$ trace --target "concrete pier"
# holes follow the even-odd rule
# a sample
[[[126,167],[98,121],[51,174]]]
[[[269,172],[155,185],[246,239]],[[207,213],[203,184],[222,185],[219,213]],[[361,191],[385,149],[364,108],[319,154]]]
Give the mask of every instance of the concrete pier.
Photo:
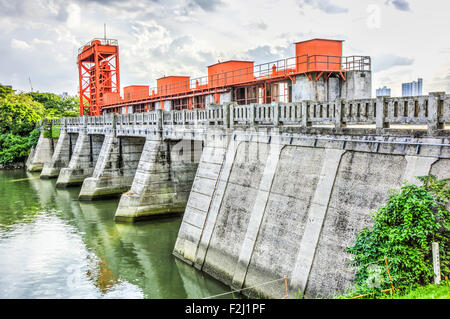
[[[157,216],[184,212],[188,198],[197,168],[198,162],[195,158],[196,154],[201,154],[201,143],[195,143],[191,149],[191,141],[169,141],[165,142],[160,139],[155,139],[151,137],[146,139],[141,158],[130,191],[122,195],[115,216],[115,221],[134,221],[145,218],[157,217]]]
[[[54,178],[58,177],[61,169],[67,167],[73,154],[78,134],[68,133],[65,131],[61,131],[60,135],[51,159],[49,162],[44,163],[40,178],[45,179]]]
[[[70,161],[67,168],[62,168],[59,175],[56,183],[56,187],[62,188],[64,187],[81,185],[85,178],[92,176],[96,162],[97,162],[104,139],[104,135],[95,135],[87,134],[84,132],[80,132]]]
[[[53,154],[54,149],[54,145],[57,143],[58,139],[55,139],[44,137],[44,133],[41,133],[37,144],[32,151],[32,155],[27,162],[27,171],[32,172],[39,172],[43,170],[44,164],[51,161]]]
[[[79,197],[80,200],[89,200],[120,195],[130,189],[141,156],[145,141],[145,138],[139,137],[118,137],[111,135],[107,135],[104,141],[92,176],[85,179],[82,186]]]

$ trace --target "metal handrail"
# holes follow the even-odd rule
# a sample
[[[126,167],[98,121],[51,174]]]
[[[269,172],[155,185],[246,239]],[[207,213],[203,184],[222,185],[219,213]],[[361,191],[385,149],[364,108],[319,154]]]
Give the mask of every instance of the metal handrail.
[[[368,71],[371,67],[371,60],[369,56],[344,56],[318,55],[303,55],[292,57],[264,63],[250,67],[237,69],[220,73],[204,76],[192,79],[179,81],[169,84],[151,87],[149,89],[149,97],[136,100],[144,100],[150,98],[159,98],[189,91],[218,88],[233,85],[237,85],[266,78],[286,76],[315,71],[334,72],[338,71],[343,72],[354,70]],[[106,105],[117,105],[124,104],[135,100],[127,100],[129,101],[115,102]],[[299,72],[305,64],[306,66],[305,72]],[[322,61],[321,58],[326,58],[326,61]],[[327,67],[323,67],[324,63]],[[319,64],[319,69],[316,65]]]
[[[87,46],[91,46],[94,41],[100,41],[100,44],[103,45],[118,46],[118,41],[119,40],[115,39],[96,38],[93,39],[82,46],[78,49],[78,54],[84,52],[84,48]]]

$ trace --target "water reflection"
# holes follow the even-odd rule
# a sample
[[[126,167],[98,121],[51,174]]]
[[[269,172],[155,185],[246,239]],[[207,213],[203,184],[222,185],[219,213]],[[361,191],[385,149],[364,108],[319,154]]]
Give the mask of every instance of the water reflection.
[[[22,171],[2,171],[0,177],[0,296],[4,298],[200,298],[225,292],[228,288],[177,259],[171,255],[182,218],[174,218],[131,224],[119,224],[112,221],[118,203],[117,199],[92,202],[79,202],[77,198],[80,188],[56,189],[54,180],[40,180],[38,174],[26,173]]]

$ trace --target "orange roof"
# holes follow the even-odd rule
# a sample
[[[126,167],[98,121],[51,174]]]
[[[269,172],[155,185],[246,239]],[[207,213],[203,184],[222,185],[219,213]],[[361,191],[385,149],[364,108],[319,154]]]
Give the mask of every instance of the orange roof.
[[[181,76],[177,75],[179,76],[169,75],[171,76],[164,76],[157,79],[158,80],[168,78],[188,78],[191,76]]]
[[[237,60],[236,60],[230,60],[226,61],[220,62],[207,66],[208,68],[212,66],[214,66],[220,64],[232,62],[240,62],[249,63],[253,63],[254,61]]]
[[[313,38],[315,39],[303,40],[305,41],[294,42],[294,44],[306,42],[315,41],[319,40],[320,41],[332,41],[343,42],[346,40],[339,40],[329,39],[317,38]]]

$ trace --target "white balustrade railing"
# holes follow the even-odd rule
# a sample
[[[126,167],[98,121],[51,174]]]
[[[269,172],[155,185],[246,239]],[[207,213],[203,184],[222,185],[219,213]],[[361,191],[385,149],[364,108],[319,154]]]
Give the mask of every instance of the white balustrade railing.
[[[110,113],[100,116],[55,119],[41,121],[39,125],[60,125],[70,127],[93,126],[152,126],[183,125],[214,125],[230,127],[238,126],[269,125],[304,126],[334,124],[338,127],[357,124],[374,125],[378,128],[386,128],[392,125],[407,125],[412,124],[427,125],[432,129],[442,129],[446,123],[450,123],[450,96],[443,93],[431,93],[427,96],[397,97],[390,97],[371,99],[360,99],[350,100],[340,99],[330,102],[305,101],[288,103],[238,105],[235,103],[229,102],[222,105],[212,105],[204,109],[163,111],[164,110],[156,110],[143,113],[119,114]]]

